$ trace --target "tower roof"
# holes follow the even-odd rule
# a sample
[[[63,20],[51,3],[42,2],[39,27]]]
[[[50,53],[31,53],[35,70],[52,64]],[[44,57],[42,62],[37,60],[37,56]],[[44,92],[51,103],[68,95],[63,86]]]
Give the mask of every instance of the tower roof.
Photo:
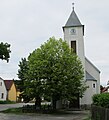
[[[70,27],[79,26],[83,26],[77,16],[74,10],[74,8],[69,18],[64,27]]]
[[[95,80],[96,82],[96,79],[86,71],[86,80]]]

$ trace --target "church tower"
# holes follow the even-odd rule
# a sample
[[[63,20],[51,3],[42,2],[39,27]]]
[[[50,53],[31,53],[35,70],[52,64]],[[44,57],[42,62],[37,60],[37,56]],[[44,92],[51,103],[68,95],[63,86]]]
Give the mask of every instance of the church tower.
[[[74,6],[71,14],[68,20],[63,28],[64,34],[64,40],[66,40],[71,48],[73,48],[74,51],[79,57],[82,62],[83,66],[84,69],[85,67],[85,62],[84,47],[84,37],[83,39],[84,35],[84,25],[82,25],[75,12],[74,8]],[[85,69],[84,72],[85,74]]]
[[[89,87],[85,92],[83,97],[80,102],[81,105],[91,105],[92,103],[92,96],[95,94],[99,94],[100,92],[100,72],[97,67],[93,64],[85,57],[84,48],[84,25],[82,25],[78,17],[75,12],[74,8],[74,6],[70,16],[65,25],[63,28],[64,36],[64,40],[66,40],[69,45],[70,48],[73,48],[74,52],[77,54],[81,61],[84,69],[84,80],[87,86],[89,86]]]

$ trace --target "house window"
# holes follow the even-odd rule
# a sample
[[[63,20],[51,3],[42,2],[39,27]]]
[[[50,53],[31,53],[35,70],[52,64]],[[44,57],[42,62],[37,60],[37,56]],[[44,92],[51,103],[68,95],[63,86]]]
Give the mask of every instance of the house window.
[[[5,98],[4,97],[4,93],[1,93],[1,99]]]
[[[93,87],[94,89],[96,86],[94,82]]]
[[[72,47],[75,54],[76,52],[76,41],[71,41],[71,49]]]

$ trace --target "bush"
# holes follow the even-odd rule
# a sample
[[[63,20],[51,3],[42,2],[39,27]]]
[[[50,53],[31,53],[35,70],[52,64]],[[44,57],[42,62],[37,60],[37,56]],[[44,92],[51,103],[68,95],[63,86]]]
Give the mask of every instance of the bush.
[[[93,104],[97,106],[106,107],[104,108],[109,108],[109,93],[101,93],[103,94],[98,94],[94,95],[92,99],[93,99]]]

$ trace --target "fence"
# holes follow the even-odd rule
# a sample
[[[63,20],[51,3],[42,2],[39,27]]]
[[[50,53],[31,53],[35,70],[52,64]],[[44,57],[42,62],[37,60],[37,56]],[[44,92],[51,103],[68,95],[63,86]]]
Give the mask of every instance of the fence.
[[[109,120],[109,109],[107,108],[105,108],[97,106],[92,105],[91,110],[92,120]]]
[[[41,112],[46,113],[52,110],[52,109],[51,105],[44,105],[40,107],[42,108],[37,107],[34,105],[24,105],[22,108],[22,112],[26,113],[30,113]]]

